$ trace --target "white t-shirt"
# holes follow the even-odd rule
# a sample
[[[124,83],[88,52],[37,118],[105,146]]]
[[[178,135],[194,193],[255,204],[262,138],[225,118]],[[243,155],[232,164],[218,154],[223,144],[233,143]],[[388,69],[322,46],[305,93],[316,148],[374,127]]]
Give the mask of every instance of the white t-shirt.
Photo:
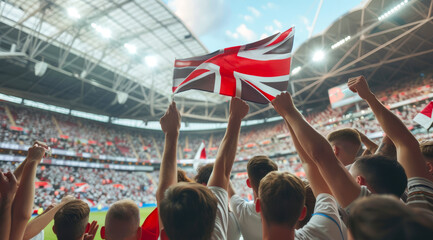
[[[218,201],[214,230],[211,237],[212,240],[226,240],[227,238],[228,223],[229,219],[228,214],[228,194],[226,190],[222,188],[214,186],[209,186],[208,188],[213,192],[216,197]]]
[[[262,240],[262,231],[261,218],[260,214],[256,212],[255,206],[255,202],[248,202],[243,199],[237,195],[233,195],[230,201],[231,206],[234,214],[239,224],[240,230],[244,239],[247,240]]]
[[[42,230],[39,234],[32,238],[30,239],[33,240],[44,240],[44,230]]]
[[[231,211],[229,211],[228,217],[229,215],[228,222],[228,227],[227,236],[227,240],[239,240],[241,235],[239,224],[234,213]]]
[[[347,230],[345,225],[339,216],[338,207],[337,203],[334,197],[328,194],[323,193],[316,196],[316,203],[314,212],[312,217],[306,225],[302,228],[295,231],[295,239],[323,239],[342,240],[347,239]]]
[[[350,212],[350,210],[353,206],[354,202],[358,199],[368,196],[372,195],[371,194],[371,193],[366,186],[362,185],[364,186],[361,186],[361,190],[359,196],[353,201],[345,208],[344,208],[347,213],[349,214]]]

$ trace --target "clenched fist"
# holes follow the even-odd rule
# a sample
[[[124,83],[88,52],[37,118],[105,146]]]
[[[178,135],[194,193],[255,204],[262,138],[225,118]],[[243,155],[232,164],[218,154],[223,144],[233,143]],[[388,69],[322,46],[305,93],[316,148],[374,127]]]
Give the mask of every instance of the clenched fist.
[[[359,77],[350,78],[348,81],[348,86],[350,90],[358,94],[362,99],[366,99],[369,97],[373,96],[373,93],[371,92],[367,82],[364,76],[357,76]]]
[[[239,98],[232,98],[230,104],[230,116],[240,120],[242,119],[248,114],[249,110],[249,106],[246,102]]]
[[[181,123],[181,117],[179,112],[174,101],[171,104],[164,115],[160,120],[160,122],[162,130],[165,134],[169,134],[178,133]]]
[[[284,92],[276,96],[276,98],[271,102],[276,112],[283,117],[287,114],[288,114],[289,110],[294,109],[295,107],[291,96],[288,92]]]

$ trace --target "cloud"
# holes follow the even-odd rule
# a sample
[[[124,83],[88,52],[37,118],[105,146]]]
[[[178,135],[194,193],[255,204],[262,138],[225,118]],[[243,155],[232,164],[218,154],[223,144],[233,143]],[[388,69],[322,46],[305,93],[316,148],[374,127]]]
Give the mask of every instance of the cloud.
[[[256,35],[254,31],[248,28],[245,24],[241,24],[236,28],[236,32],[241,36],[248,41],[252,41],[256,40]]]
[[[243,17],[246,22],[252,22],[253,21],[253,17],[249,15],[246,15],[244,16]]]
[[[267,10],[265,9],[271,9],[276,8],[276,4],[272,2],[269,2],[262,6],[262,10],[263,9]]]
[[[191,29],[193,33],[199,35],[203,35],[212,31],[222,26],[227,17],[229,10],[228,6],[224,0],[169,0],[168,5],[179,18]]]
[[[229,30],[227,30],[226,33],[226,35],[230,37],[230,38],[237,39],[239,38],[239,34],[235,32],[236,33],[234,33]]]
[[[271,25],[267,25],[269,26],[265,26],[265,30],[271,33],[273,33],[275,30],[273,26]]]
[[[253,7],[249,6],[247,9],[256,17],[259,17],[261,15],[260,11]]]
[[[265,33],[264,33],[260,36],[260,40],[264,39],[268,37],[269,37],[269,35]]]
[[[279,21],[275,19],[274,18],[273,22],[277,28],[277,29],[281,29],[282,27],[282,23]]]
[[[310,23],[307,17],[303,16],[300,17],[300,18],[303,23],[305,26],[308,32],[311,33],[312,29],[312,25],[310,25]]]

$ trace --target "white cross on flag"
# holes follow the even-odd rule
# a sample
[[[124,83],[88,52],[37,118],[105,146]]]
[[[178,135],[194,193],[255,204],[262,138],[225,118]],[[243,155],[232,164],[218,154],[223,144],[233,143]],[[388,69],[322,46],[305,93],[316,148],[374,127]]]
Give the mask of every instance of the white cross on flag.
[[[217,93],[223,95],[240,98],[248,101],[265,104],[271,101],[282,91],[287,91],[290,73],[291,53],[293,47],[294,33],[294,27],[288,30],[250,44],[222,49],[207,55],[183,59],[176,59],[173,77],[173,92],[178,93],[193,89]]]

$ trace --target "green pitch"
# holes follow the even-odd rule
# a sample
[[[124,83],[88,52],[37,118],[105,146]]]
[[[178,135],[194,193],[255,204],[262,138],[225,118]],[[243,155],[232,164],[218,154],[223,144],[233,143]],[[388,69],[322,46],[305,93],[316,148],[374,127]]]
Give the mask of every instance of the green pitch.
[[[106,212],[90,212],[89,222],[91,222],[95,220],[99,223],[99,228],[95,238],[95,240],[101,240],[100,233],[100,228],[104,225]],[[44,235],[44,239],[47,240],[55,240],[57,239],[55,235],[52,230],[53,222],[53,220],[45,229]],[[140,226],[149,214],[153,211],[154,207],[149,207],[147,208],[141,208],[140,211],[140,216],[141,222]]]

